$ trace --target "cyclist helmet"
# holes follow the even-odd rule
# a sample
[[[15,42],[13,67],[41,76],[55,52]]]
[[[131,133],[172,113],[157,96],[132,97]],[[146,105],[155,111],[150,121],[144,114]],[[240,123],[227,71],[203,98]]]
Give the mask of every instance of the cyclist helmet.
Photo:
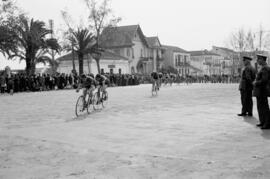
[[[90,77],[94,78],[94,74],[92,73],[90,73],[89,76],[92,76]]]
[[[96,78],[101,78],[101,76],[102,75],[98,74],[97,73]]]
[[[81,74],[81,78],[86,78],[86,75],[85,74]]]

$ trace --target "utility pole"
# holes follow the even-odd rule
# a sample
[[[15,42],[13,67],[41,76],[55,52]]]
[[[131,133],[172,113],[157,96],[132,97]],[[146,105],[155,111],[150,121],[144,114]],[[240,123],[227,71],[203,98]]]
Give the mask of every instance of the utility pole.
[[[50,65],[51,65],[51,70],[52,68],[53,73],[55,73],[57,69],[56,70],[55,57],[55,53],[53,49],[51,49],[51,53],[52,61]],[[55,38],[54,37],[54,22],[51,18],[49,21],[49,24],[51,32],[51,39]]]
[[[55,38],[54,37],[54,22],[51,18],[49,21],[49,22],[51,33],[51,39]],[[51,49],[52,60],[54,61],[55,60],[55,56],[54,51],[55,50]]]

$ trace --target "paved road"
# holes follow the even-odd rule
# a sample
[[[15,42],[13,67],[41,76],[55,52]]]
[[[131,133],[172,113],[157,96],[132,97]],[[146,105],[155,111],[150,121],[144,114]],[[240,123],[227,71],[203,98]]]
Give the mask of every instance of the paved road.
[[[183,85],[162,88],[157,97],[151,97],[149,85],[113,88],[108,89],[110,103],[106,109],[76,119],[74,112],[74,105],[78,94],[73,90],[16,94],[12,96],[0,96],[0,178],[171,178],[270,178],[270,131],[262,131],[255,126],[258,120],[256,106],[254,105],[254,118],[244,118],[235,116],[240,110],[240,98],[237,85],[225,84],[194,84],[189,86]]]

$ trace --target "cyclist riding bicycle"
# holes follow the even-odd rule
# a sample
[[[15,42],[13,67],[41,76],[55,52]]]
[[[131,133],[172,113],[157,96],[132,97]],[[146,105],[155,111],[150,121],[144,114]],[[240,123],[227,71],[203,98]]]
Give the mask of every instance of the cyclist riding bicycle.
[[[95,89],[97,83],[95,79],[93,74],[88,75],[82,74],[80,80],[80,82],[77,89],[76,88],[76,92],[79,92],[80,89],[83,89],[83,94],[82,92],[83,98],[83,105],[85,109],[86,106],[86,99],[85,99],[88,92],[90,93],[88,94],[92,94],[92,93]]]
[[[97,80],[98,90],[98,98],[100,98],[100,92],[106,92],[107,85],[109,85],[109,80],[106,76],[99,74],[97,74],[95,78],[96,82]]]
[[[160,72],[158,74],[159,79],[158,82],[158,87],[160,88],[162,83],[163,75],[163,74],[164,73]]]
[[[158,86],[159,81],[158,83],[159,79],[159,76],[157,72],[153,72],[151,73],[151,77],[152,81],[151,79],[152,83],[152,91],[154,91],[154,88],[156,84],[158,91],[159,89],[159,84]]]

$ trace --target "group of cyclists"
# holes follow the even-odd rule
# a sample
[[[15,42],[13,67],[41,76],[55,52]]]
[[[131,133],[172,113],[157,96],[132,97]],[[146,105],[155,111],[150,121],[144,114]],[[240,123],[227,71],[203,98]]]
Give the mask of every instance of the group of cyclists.
[[[93,92],[96,88],[97,90],[97,94],[99,99],[101,94],[102,93],[106,92],[106,89],[109,84],[109,79],[105,76],[101,74],[97,74],[95,77],[94,74],[90,74],[88,75],[82,74],[80,80],[80,82],[76,90],[77,93],[78,91],[79,93],[80,89],[84,89],[82,90],[83,102],[83,110],[87,107],[86,100],[86,95],[89,94],[93,95]]]
[[[152,90],[152,92],[155,92],[159,90],[161,86],[162,83],[164,83],[164,85],[165,85],[169,84],[171,86],[173,82],[175,82],[177,78],[177,75],[172,73],[164,73],[164,74],[161,72],[155,72],[155,71],[151,73]]]
[[[89,93],[92,97],[94,91],[97,90],[97,93],[98,99],[101,99],[101,94],[103,93],[107,93],[106,89],[109,84],[110,80],[104,75],[100,74],[95,75],[93,74],[82,74],[80,77],[79,84],[75,92],[79,92],[81,88],[82,90],[83,104],[83,108],[80,110],[84,111],[87,107],[87,101],[86,97]],[[162,72],[152,72],[151,74],[152,88],[152,92],[157,92],[160,88],[162,83],[164,83],[164,85],[168,84],[172,85],[173,81],[175,81],[176,77],[176,75],[171,73],[167,73],[163,74]],[[101,101],[97,101],[97,103],[99,102],[103,102]]]

